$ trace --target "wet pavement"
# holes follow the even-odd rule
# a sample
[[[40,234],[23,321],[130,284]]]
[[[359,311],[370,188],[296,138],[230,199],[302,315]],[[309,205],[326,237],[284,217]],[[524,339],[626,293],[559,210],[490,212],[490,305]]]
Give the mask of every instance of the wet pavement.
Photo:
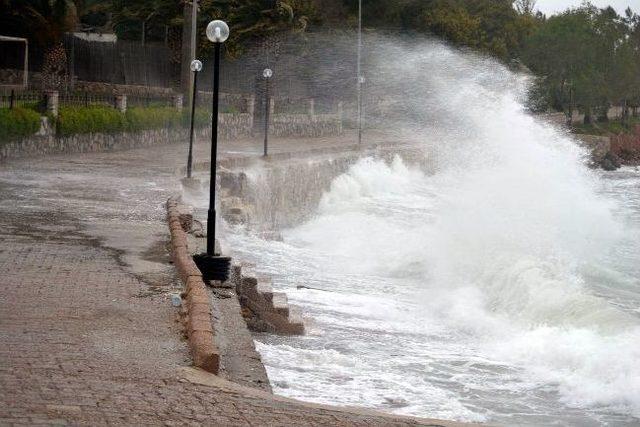
[[[166,248],[168,239],[164,204],[169,196],[181,190],[176,169],[185,162],[186,145],[179,144],[119,152],[54,156],[16,161],[0,165],[0,257],[2,297],[0,307],[0,425],[23,424],[96,424],[321,425],[402,425],[419,423],[413,419],[381,416],[365,411],[349,411],[296,402],[246,388],[188,368],[191,362],[175,308],[170,305],[169,293],[181,290]],[[272,141],[273,152],[345,144],[348,138],[310,140],[302,146],[294,140]],[[248,140],[222,144],[223,156],[252,156],[261,152],[260,142]],[[207,160],[208,144],[196,145],[197,161]]]

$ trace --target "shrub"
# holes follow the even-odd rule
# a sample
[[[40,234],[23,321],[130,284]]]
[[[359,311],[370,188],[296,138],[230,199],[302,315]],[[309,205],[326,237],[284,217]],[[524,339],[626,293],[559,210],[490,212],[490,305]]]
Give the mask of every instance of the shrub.
[[[195,128],[210,126],[211,122],[211,113],[208,109],[196,108],[194,120],[194,126]],[[183,110],[182,124],[185,128],[190,126],[190,116],[191,114],[190,109]]]
[[[67,136],[80,133],[103,133],[134,132],[151,129],[168,128],[175,128],[185,125],[184,116],[171,107],[134,107],[129,109],[123,114],[113,108],[105,107],[61,107],[57,123],[57,133],[61,136]],[[196,123],[202,121],[196,116]]]
[[[67,136],[82,133],[113,133],[125,131],[127,128],[127,123],[124,115],[115,109],[106,107],[65,107],[60,109],[57,121],[56,132],[61,136]]]
[[[228,107],[223,107],[221,110],[222,113],[231,114],[236,114],[240,112],[238,108],[234,106],[226,106]]]
[[[175,108],[169,107],[156,107],[144,108],[137,107],[128,109],[125,114],[127,123],[127,130],[134,132],[147,129],[168,128],[174,128],[182,126],[182,116]]]
[[[12,109],[0,109],[0,142],[3,142],[28,136],[37,132],[40,128],[40,114],[30,109],[17,107]]]
[[[161,106],[155,107],[131,107],[123,114],[115,109],[108,107],[90,106],[92,107],[62,107],[59,112],[56,129],[59,136],[66,136],[83,133],[103,133],[134,132],[152,129],[189,127],[190,121],[190,109],[184,109],[181,113],[172,107]],[[205,108],[197,108],[193,125],[197,128],[209,126],[211,122],[211,112]]]

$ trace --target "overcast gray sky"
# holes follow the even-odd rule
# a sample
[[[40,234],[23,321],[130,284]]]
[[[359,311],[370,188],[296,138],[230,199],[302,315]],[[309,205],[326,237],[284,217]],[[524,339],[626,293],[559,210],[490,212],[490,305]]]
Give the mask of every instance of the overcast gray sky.
[[[562,11],[569,7],[576,7],[582,5],[582,0],[537,0],[536,9],[548,15]],[[602,8],[611,5],[619,14],[623,14],[626,7],[631,7],[634,12],[640,13],[640,0],[591,0],[591,3],[598,7]]]

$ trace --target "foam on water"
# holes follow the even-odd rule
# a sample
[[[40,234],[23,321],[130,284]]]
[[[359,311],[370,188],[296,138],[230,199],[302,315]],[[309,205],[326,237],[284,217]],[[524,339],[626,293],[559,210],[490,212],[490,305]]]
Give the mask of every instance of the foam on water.
[[[544,424],[551,422],[586,425],[603,423],[629,425],[640,423],[640,262],[639,203],[640,174],[631,170],[606,175],[586,169],[583,152],[569,136],[528,115],[522,104],[528,81],[486,58],[455,52],[435,42],[421,45],[383,44],[380,57],[403,57],[402,65],[380,61],[378,90],[397,100],[394,109],[406,113],[394,118],[393,128],[420,140],[438,165],[429,175],[398,156],[391,162],[364,157],[334,181],[322,198],[315,216],[300,226],[283,231],[284,242],[267,242],[237,231],[228,240],[244,256],[255,260],[311,319],[308,336],[296,338],[260,337],[260,349],[277,393],[320,402],[364,405],[395,412],[472,421]],[[295,289],[299,283],[316,289]]]

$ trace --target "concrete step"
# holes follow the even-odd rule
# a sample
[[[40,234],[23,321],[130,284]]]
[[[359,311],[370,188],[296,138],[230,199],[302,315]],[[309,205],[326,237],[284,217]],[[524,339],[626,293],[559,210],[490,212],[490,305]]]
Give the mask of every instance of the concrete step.
[[[295,334],[304,334],[305,329],[302,315],[302,311],[297,307],[293,306],[289,306],[289,313],[288,318],[289,328],[289,332]]]
[[[257,292],[261,294],[263,298],[269,302],[272,302],[273,298],[273,289],[271,283],[271,281],[263,278],[260,278],[257,285]]]
[[[286,293],[280,292],[274,292],[272,298],[272,304],[275,311],[279,314],[286,318],[289,316],[289,307]]]

